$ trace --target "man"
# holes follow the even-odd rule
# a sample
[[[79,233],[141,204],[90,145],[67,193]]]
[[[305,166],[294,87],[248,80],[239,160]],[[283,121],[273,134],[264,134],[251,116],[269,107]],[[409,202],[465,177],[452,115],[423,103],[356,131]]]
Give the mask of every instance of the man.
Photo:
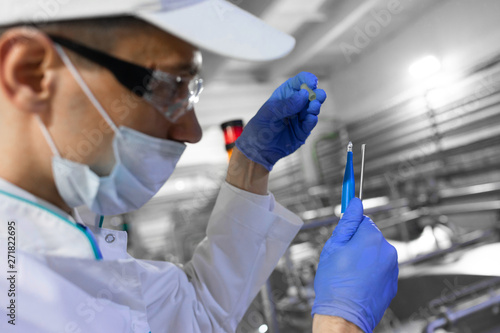
[[[223,1],[183,0],[174,1],[130,0],[126,1],[21,2],[7,1],[12,6],[0,12],[0,26],[4,27],[0,39],[0,150],[4,159],[0,166],[1,266],[8,278],[0,280],[2,307],[1,332],[233,332],[248,306],[302,225],[299,218],[275,202],[267,190],[268,175],[276,161],[294,152],[305,140],[316,123],[326,93],[317,87],[317,79],[311,73],[301,73],[280,86],[249,123],[238,140],[228,169],[228,173],[209,221],[206,238],[198,247],[191,261],[183,268],[169,263],[133,259],[126,251],[126,233],[99,228],[102,215],[120,214],[139,208],[151,198],[166,181],[188,142],[197,143],[202,136],[193,108],[202,88],[202,82],[197,76],[201,63],[200,47],[228,56],[251,60],[269,60],[284,56],[293,46],[293,39],[265,25],[254,17]],[[369,332],[375,327],[396,291],[397,275],[396,254],[370,220],[363,216],[361,202],[355,198],[323,251],[315,282],[317,296],[313,310],[315,332]],[[304,83],[316,91],[317,101],[308,102],[308,93],[299,87]],[[86,208],[95,213],[96,218],[82,218],[79,212]]]

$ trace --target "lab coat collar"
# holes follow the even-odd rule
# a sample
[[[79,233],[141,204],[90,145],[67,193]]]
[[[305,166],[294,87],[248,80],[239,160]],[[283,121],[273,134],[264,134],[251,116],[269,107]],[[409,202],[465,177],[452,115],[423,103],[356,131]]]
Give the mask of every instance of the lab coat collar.
[[[72,209],[72,213],[71,215],[52,204],[13,184],[2,178],[0,178],[0,190],[1,190],[36,203],[62,216],[67,219],[81,223],[89,227],[95,228],[100,227],[100,223],[101,217],[93,212],[85,206],[77,207]]]
[[[68,219],[73,220],[73,217],[66,212],[54,205],[15,185],[0,177],[0,190],[4,191],[11,194],[28,200],[36,203],[48,209],[49,210],[54,212]]]
[[[88,226],[84,227],[81,222],[80,216],[73,209],[73,215],[69,214],[52,204],[9,182],[4,179],[0,178],[0,191],[7,197],[15,200],[21,204],[23,200],[29,203],[28,207],[38,207],[42,210],[37,212],[49,211],[49,215],[45,214],[45,219],[42,225],[38,221],[33,212],[32,208],[23,211],[23,215],[30,213],[32,214],[30,221],[33,225],[29,227],[25,224],[18,226],[20,233],[26,232],[24,236],[24,247],[19,244],[19,249],[32,253],[39,253],[92,258],[101,259],[102,255],[94,235]],[[3,209],[12,209],[15,211],[20,207],[12,203],[3,202]],[[54,223],[51,228],[47,229],[46,224],[48,220]],[[8,218],[15,218],[9,215],[16,214],[10,211]],[[51,217],[47,219],[47,215]],[[54,220],[54,216],[58,216]]]
[[[92,211],[86,206],[78,206],[80,207],[73,208],[72,214],[76,220],[90,228],[95,229],[100,228],[102,223],[103,216],[97,214]]]

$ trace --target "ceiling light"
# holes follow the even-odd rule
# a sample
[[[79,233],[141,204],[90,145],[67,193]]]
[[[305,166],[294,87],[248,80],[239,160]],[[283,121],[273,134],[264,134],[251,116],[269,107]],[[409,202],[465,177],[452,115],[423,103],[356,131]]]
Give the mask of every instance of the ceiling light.
[[[409,71],[412,76],[417,79],[422,79],[430,76],[440,71],[441,69],[441,63],[437,57],[430,55],[415,62],[409,67]]]

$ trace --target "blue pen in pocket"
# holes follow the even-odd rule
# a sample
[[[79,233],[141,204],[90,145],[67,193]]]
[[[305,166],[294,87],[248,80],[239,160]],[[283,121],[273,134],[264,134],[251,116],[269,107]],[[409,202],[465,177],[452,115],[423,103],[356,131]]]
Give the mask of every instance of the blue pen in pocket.
[[[343,214],[348,206],[350,201],[355,195],[355,182],[353,164],[353,154],[352,150],[353,146],[352,142],[349,142],[347,149],[347,159],[343,181],[342,191],[341,206],[341,214]]]

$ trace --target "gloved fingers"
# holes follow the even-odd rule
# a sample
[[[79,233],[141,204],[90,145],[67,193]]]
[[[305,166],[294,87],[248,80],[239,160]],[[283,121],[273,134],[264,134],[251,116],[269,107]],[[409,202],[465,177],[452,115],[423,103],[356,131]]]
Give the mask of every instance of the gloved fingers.
[[[360,224],[357,232],[353,239],[358,239],[362,242],[366,244],[371,244],[375,246],[380,247],[382,242],[385,240],[382,234],[378,228],[370,218],[365,215],[361,224]]]
[[[397,253],[396,249],[386,240],[382,233],[375,224],[370,218],[365,216],[356,233],[352,238],[352,242],[362,242],[366,246],[370,246],[374,247],[378,249],[379,253],[378,265],[381,267],[387,267],[389,271],[393,271],[397,270],[398,266]]]
[[[345,243],[349,241],[356,233],[360,225],[364,221],[363,214],[363,208],[361,200],[358,198],[353,198],[349,204],[343,216],[340,220],[337,226],[332,233],[332,237],[336,243]]]
[[[392,298],[394,298],[396,296],[398,288],[398,282],[399,272],[399,268],[397,264],[394,271],[394,274],[392,282],[393,289],[392,290]]]
[[[380,241],[378,245],[379,250],[381,255],[379,261],[380,267],[384,266],[388,268],[387,272],[390,272],[390,278],[393,279],[395,275],[397,279],[398,271],[398,258],[396,249],[383,237],[382,233],[379,233],[380,237]]]
[[[320,102],[322,104],[324,103],[327,97],[327,96],[326,92],[322,89],[316,89],[312,90],[316,93],[316,100]]]
[[[363,228],[370,229],[368,230],[374,229],[379,232],[381,232],[380,231],[378,227],[368,216],[364,215],[363,218]]]
[[[322,250],[320,254],[320,263],[321,263],[328,258],[333,251],[338,248],[338,245],[332,237],[330,237],[325,243]]]
[[[307,114],[304,120],[302,121],[300,125],[303,133],[298,139],[302,141],[305,141],[306,139],[317,124],[318,123],[318,119],[317,115],[311,114]]]
[[[398,287],[399,268],[398,263],[397,257],[397,253],[394,248],[394,252],[386,258],[383,260],[390,263],[390,267],[387,271],[389,275],[387,278],[387,281],[389,289],[387,295],[388,293],[387,305],[389,304],[392,299],[396,296]]]
[[[320,113],[321,105],[322,105],[318,100],[314,100],[309,103],[309,106],[306,111],[310,114],[317,115]]]
[[[371,220],[368,216],[364,216],[369,220],[368,222],[370,223],[371,227],[375,228],[376,230],[380,231],[380,230],[377,225],[372,221],[374,220]]]
[[[276,110],[276,116],[281,119],[292,116],[297,114],[304,109],[309,102],[308,97],[308,92],[305,90],[299,90],[292,95],[288,98],[283,101],[283,108]]]
[[[305,108],[301,110],[299,114],[299,118],[300,122],[303,122],[308,114],[311,114],[316,116],[319,115],[321,107],[321,103],[319,101],[315,100],[310,102],[309,101],[309,105],[306,110]]]
[[[286,82],[288,87],[291,89],[296,90],[300,90],[303,83],[307,84],[309,88],[313,89],[313,90],[317,88],[318,81],[317,77],[313,74],[308,72],[302,72],[291,78]]]
[[[380,306],[384,309],[386,309],[390,304],[392,300],[395,296],[397,291],[397,281],[395,284],[393,279],[386,279],[385,281],[381,281],[383,284],[383,289],[380,291],[382,292],[379,299],[380,304],[378,305]],[[378,324],[383,315],[383,312],[376,317],[376,323],[374,324]]]

